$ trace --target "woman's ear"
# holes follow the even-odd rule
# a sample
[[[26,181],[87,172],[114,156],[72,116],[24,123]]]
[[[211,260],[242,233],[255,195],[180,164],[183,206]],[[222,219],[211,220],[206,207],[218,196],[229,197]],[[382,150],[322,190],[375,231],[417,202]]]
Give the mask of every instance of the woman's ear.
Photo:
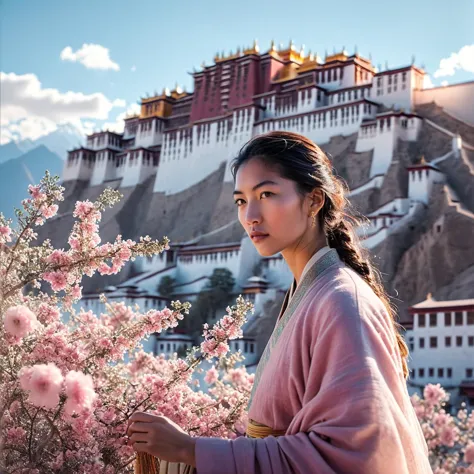
[[[325,201],[325,193],[319,188],[317,188],[311,193],[310,208],[311,213],[316,213],[317,215],[324,205]]]

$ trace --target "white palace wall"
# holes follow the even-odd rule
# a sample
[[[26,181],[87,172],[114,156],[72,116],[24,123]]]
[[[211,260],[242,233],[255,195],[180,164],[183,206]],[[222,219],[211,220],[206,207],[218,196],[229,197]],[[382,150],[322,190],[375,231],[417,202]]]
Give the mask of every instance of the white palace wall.
[[[89,180],[92,174],[94,162],[85,158],[84,154],[88,152],[80,149],[80,151],[75,151],[75,157],[71,159],[68,157],[64,164],[62,181],[75,180]]]
[[[102,183],[107,180],[115,178],[116,172],[116,165],[113,152],[106,150],[96,151],[96,161],[95,161],[91,178],[90,185],[93,186],[98,185]]]
[[[194,125],[192,131],[192,146],[183,142],[181,146],[171,147],[169,142],[166,138],[154,186],[154,192],[162,192],[172,194],[182,191],[204,179],[218,168],[223,161],[228,161],[235,157],[240,149],[252,136],[254,117],[253,109],[248,110],[242,110],[234,112],[232,129],[225,134],[217,134],[218,123],[214,121],[206,124]],[[227,167],[225,181],[233,181],[229,167]],[[205,126],[198,141],[198,126]]]
[[[449,113],[457,118],[468,122],[471,126],[474,125],[474,108],[472,105],[474,102],[474,81],[453,85],[420,90],[415,90],[414,95],[414,101],[416,105],[433,102],[442,107]]]
[[[408,191],[409,199],[419,201],[428,204],[431,191],[434,183],[445,183],[445,177],[443,173],[432,168],[427,168],[423,169],[411,169],[409,172],[409,189]]]
[[[374,76],[372,99],[388,107],[399,109],[403,108],[406,111],[411,111],[412,105],[413,89],[415,86],[415,75],[411,69],[406,71],[378,75]],[[402,80],[405,76],[405,81]]]
[[[137,129],[135,141],[135,146],[138,147],[145,147],[145,148],[161,144],[162,140],[163,130],[163,122],[156,118],[150,119],[139,124]]]
[[[237,249],[220,251],[215,248],[210,248],[207,252],[203,249],[193,248],[196,252],[195,254],[183,255],[178,256],[177,261],[176,278],[181,283],[191,282],[198,279],[204,275],[210,276],[214,269],[224,267],[230,270],[235,278],[237,279],[240,266],[241,249]]]
[[[144,150],[130,150],[127,154],[125,165],[125,169],[119,171],[124,174],[120,186],[122,188],[135,186],[145,181],[150,176],[155,173],[158,167],[155,165],[152,157],[145,155],[151,153]]]

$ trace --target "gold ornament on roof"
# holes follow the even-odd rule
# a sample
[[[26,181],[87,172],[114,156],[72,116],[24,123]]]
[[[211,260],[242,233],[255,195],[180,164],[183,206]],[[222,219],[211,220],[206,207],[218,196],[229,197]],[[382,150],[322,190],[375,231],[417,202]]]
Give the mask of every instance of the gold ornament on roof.
[[[244,53],[245,55],[254,54],[258,54],[259,52],[259,47],[257,43],[257,40],[255,39],[251,48],[245,49],[244,48]]]

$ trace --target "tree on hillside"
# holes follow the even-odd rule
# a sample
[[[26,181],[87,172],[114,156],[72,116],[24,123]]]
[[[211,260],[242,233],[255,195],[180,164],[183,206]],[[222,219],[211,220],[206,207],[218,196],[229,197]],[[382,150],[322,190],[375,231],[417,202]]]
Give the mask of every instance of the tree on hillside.
[[[169,276],[165,276],[161,278],[161,279],[157,289],[160,295],[164,297],[172,299],[174,292],[176,283],[175,279]]]
[[[201,333],[203,324],[216,317],[216,315],[225,312],[225,308],[229,303],[235,283],[235,280],[231,272],[225,268],[218,268],[213,271],[208,282],[192,304],[190,312],[190,316],[183,321],[183,327],[193,336]]]

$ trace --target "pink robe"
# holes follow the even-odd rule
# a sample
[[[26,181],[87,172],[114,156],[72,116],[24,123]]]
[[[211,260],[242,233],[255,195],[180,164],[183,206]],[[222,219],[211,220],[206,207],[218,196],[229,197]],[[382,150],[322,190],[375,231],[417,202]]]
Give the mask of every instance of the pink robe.
[[[198,474],[310,474],[431,474],[427,446],[408,394],[398,347],[390,318],[383,304],[361,277],[341,262],[335,250],[331,250],[313,264],[304,276],[276,325],[257,369],[253,394],[249,407],[249,418],[278,430],[286,430],[285,436],[260,439],[241,437],[234,440],[201,437],[196,440],[196,468]]]

